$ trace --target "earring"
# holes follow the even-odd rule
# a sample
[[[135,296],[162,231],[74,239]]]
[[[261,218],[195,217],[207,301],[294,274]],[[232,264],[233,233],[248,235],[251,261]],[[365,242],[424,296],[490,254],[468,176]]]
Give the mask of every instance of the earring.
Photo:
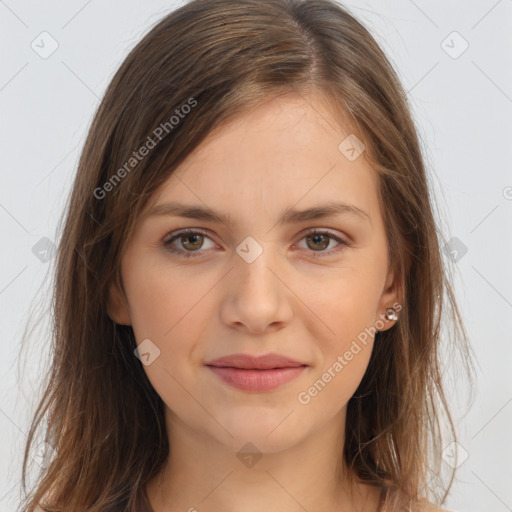
[[[393,320],[398,320],[398,317],[394,309],[392,308],[388,308],[385,313],[385,318],[390,321]]]

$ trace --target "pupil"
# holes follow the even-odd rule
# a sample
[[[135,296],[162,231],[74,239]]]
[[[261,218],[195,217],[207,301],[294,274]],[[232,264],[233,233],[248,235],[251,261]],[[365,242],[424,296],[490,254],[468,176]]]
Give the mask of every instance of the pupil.
[[[316,243],[322,244],[321,248],[325,248],[328,244],[328,241],[326,245],[326,239],[325,235],[321,234],[316,234],[311,237],[313,238],[315,245]],[[323,245],[322,242],[317,240],[319,239],[317,238],[324,239],[324,242]]]
[[[202,235],[189,235],[185,237],[185,247],[187,246],[187,242],[191,240],[189,239],[195,239],[199,238]],[[196,242],[192,242],[192,245],[196,244],[194,243],[198,243],[197,241],[197,239]]]

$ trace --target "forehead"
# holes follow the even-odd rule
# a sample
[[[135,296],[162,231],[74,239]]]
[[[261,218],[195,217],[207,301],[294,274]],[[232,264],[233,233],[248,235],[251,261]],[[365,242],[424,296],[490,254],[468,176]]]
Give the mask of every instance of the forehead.
[[[250,212],[256,213],[262,208],[268,212],[277,212],[293,205],[303,208],[323,202],[345,201],[376,215],[378,177],[365,157],[364,151],[356,158],[347,158],[346,148],[355,140],[363,138],[361,134],[355,134],[350,124],[343,125],[334,115],[326,101],[314,96],[288,95],[268,100],[240,114],[211,132],[203,141],[172,174],[155,195],[148,208],[164,201],[181,201],[229,211],[235,215]]]

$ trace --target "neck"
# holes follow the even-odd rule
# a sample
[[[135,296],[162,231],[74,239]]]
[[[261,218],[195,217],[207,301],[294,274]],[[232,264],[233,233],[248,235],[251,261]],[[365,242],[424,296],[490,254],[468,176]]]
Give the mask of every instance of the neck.
[[[166,419],[169,438],[170,455],[161,473],[148,484],[147,493],[153,512],[195,511],[258,512],[262,510],[279,510],[283,512],[300,512],[318,510],[329,512],[378,512],[380,505],[380,489],[349,479],[348,469],[343,461],[343,430],[345,419],[345,409],[343,413],[291,446],[280,449],[279,443],[271,446],[260,440],[258,444],[262,449],[249,449],[246,455],[233,446],[229,446],[203,432],[192,430],[168,411]],[[240,440],[238,447],[247,444]]]

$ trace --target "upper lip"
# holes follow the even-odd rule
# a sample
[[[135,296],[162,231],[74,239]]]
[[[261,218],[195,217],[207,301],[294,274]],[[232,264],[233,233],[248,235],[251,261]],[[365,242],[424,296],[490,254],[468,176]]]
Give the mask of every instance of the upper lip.
[[[285,368],[305,366],[305,364],[278,354],[268,354],[260,356],[253,356],[245,354],[234,354],[223,357],[210,361],[206,364],[207,366],[228,367],[246,369],[266,369]]]

